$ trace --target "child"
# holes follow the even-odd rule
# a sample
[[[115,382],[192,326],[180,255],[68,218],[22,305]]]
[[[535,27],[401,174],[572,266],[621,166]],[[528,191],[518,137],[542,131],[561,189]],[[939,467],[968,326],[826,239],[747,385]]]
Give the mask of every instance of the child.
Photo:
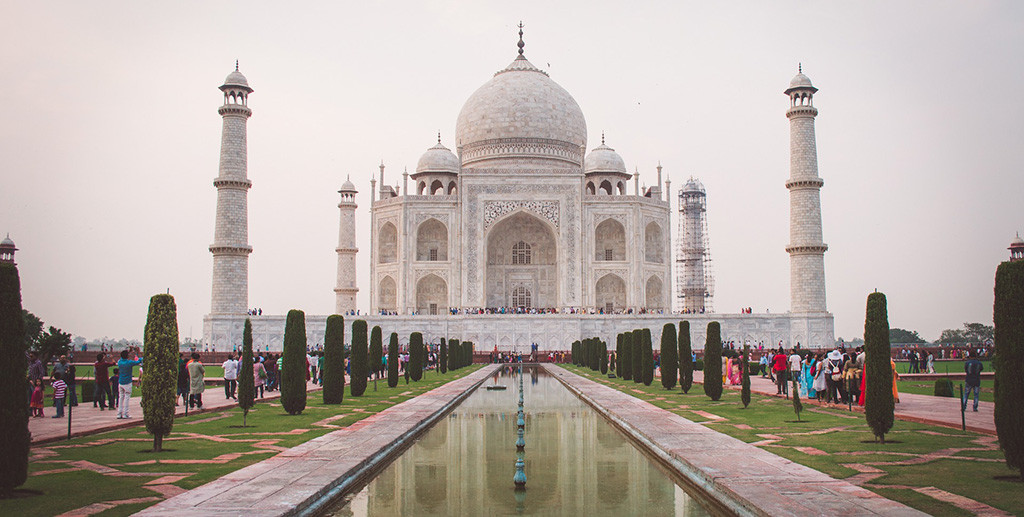
[[[118,401],[118,397],[114,395],[117,391],[118,387],[119,369],[116,367],[112,369],[112,373],[109,379],[111,392],[109,407],[114,410],[117,406]]]
[[[56,409],[56,414],[51,418],[62,418],[64,415],[64,404],[67,390],[67,386],[61,378],[62,376],[60,372],[54,372],[52,376],[52,381],[54,406]]]
[[[44,397],[44,393],[42,383],[40,379],[34,379],[34,387],[30,403],[31,413],[33,417],[43,417]]]

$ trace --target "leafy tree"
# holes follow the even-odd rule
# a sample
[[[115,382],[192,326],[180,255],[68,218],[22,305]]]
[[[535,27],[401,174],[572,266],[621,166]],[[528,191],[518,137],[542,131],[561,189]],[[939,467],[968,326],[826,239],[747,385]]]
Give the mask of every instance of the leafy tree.
[[[798,421],[800,421],[800,413],[802,412],[803,408],[799,393],[799,385],[798,381],[795,377],[792,381],[792,402],[794,410],[797,416]]]
[[[749,345],[745,344],[743,350],[743,354],[741,364],[742,373],[741,396],[741,400],[745,409],[749,405],[751,398],[749,363]]]
[[[382,347],[382,329],[378,326],[374,326],[371,332],[369,351],[369,369],[373,376],[374,382],[374,391],[377,391],[377,382],[382,365],[383,348]]]
[[[344,352],[344,339],[345,323],[343,315],[329,315],[326,321],[323,352],[324,356],[324,365],[321,373],[322,381],[322,395],[324,404],[343,404],[345,381]]]
[[[388,385],[391,389],[398,385],[400,360],[399,351],[399,343],[398,334],[394,332],[391,332],[388,349],[387,374]]]
[[[703,385],[705,394],[714,401],[719,400],[722,394],[723,387],[722,382],[722,347],[720,323],[713,321],[708,323],[706,341],[704,352],[704,383]]]
[[[686,394],[692,386],[693,380],[693,357],[690,336],[690,327],[688,321],[681,321],[679,325],[678,342],[678,346],[679,350],[678,354],[680,383],[683,393]]]
[[[239,406],[243,411],[243,427],[246,427],[246,421],[249,410],[254,406],[255,400],[255,392],[253,346],[252,327],[251,320],[247,317],[243,329],[243,336],[242,353],[240,366],[240,370],[238,374],[238,402]]]
[[[407,368],[412,381],[417,382],[422,378],[423,370],[423,341],[421,332],[414,332],[410,334],[409,349],[409,362]]]
[[[899,328],[891,328],[889,336],[890,338],[890,343],[908,344],[925,343],[924,339],[920,337],[917,331],[911,331]]]
[[[306,359],[307,346],[304,313],[304,311],[292,309],[287,314],[282,357],[281,380],[280,384],[281,392],[280,400],[283,407],[290,415],[300,414],[305,409],[307,396],[306,389],[306,374],[307,370]]]
[[[175,302],[173,296],[166,294],[159,294],[151,297],[144,335],[144,350],[145,366],[140,377],[142,388],[142,407],[147,431],[154,436],[153,451],[158,452],[162,451],[162,439],[171,433],[174,419],[176,396],[177,364],[179,345]]]
[[[620,334],[622,341],[621,366],[619,374],[620,377],[625,380],[632,380],[632,374],[633,370],[632,365],[632,359],[633,355],[632,348],[632,332],[625,332]]]
[[[28,399],[26,391],[26,371],[28,367],[25,352],[29,345],[26,339],[26,320],[21,302],[20,282],[17,266],[12,263],[0,263],[0,401],[0,436],[4,436],[0,443],[0,498],[9,498],[15,488],[24,484],[27,479],[30,438],[28,427]]]
[[[866,378],[865,411],[866,420],[877,439],[884,443],[885,439],[884,435],[891,429],[894,423],[894,404],[892,388],[893,379],[892,374],[886,297],[883,293],[875,292],[869,295],[867,299],[864,339],[865,343],[865,374]]]
[[[367,324],[365,320],[354,320],[352,327],[352,339],[350,357],[350,392],[352,396],[362,396],[365,392],[367,385],[368,365]]]
[[[661,357],[660,361],[661,375],[661,383],[665,389],[671,390],[675,387],[677,380],[677,375],[679,363],[678,358],[676,328],[674,324],[670,323],[666,323],[663,328],[661,339]]]
[[[37,343],[43,332],[44,325],[41,319],[29,311],[22,309],[22,313],[25,331],[24,340],[26,350],[34,350]]]
[[[41,334],[32,349],[38,353],[43,364],[48,364],[52,358],[67,354],[69,352],[72,339],[70,334],[65,332],[53,326],[49,326],[47,331]]]
[[[980,323],[964,323],[964,334],[970,344],[971,343],[980,344],[994,339],[994,327]]]
[[[939,343],[944,344],[959,344],[966,343],[967,340],[962,330],[958,329],[944,329],[942,332],[938,340]]]
[[[995,423],[1000,446],[1009,467],[1020,471],[1022,480],[1024,480],[1024,378],[1020,375],[1024,368],[1024,261],[1002,262],[997,268],[994,292],[995,298],[994,306],[995,370]]]
[[[644,368],[644,346],[641,329],[635,329],[631,331],[632,337],[632,353],[631,364],[633,368],[632,379],[635,383],[639,384],[643,382],[644,376],[643,370]]]
[[[640,330],[644,348],[642,357],[643,371],[643,381],[644,385],[649,386],[653,383],[654,371],[654,361],[652,336],[649,328],[644,328]]]

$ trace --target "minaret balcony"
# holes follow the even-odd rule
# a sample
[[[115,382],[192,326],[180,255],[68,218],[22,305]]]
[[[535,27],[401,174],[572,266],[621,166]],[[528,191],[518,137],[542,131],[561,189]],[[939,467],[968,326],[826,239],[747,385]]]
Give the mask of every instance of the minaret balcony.
[[[822,242],[821,244],[809,245],[791,245],[786,248],[786,252],[793,255],[822,254],[828,250],[828,246]]]
[[[818,114],[818,110],[815,107],[807,105],[801,105],[792,107],[788,110],[786,114],[787,118],[802,117],[814,117]]]
[[[793,190],[794,189],[819,189],[823,186],[824,182],[821,178],[810,178],[808,179],[799,179],[787,181],[785,185],[787,189]]]
[[[225,104],[218,109],[218,113],[223,116],[228,115],[234,115],[243,116],[247,118],[251,116],[252,112],[248,107],[240,104]]]
[[[252,185],[251,181],[247,180],[224,178],[216,178],[213,183],[216,188],[223,188],[243,190],[248,190]]]

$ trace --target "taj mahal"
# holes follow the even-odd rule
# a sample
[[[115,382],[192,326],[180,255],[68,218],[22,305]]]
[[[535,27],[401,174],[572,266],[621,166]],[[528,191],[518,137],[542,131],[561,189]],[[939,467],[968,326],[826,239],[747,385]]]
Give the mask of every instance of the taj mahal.
[[[818,111],[811,102],[817,90],[801,69],[786,91],[791,132],[791,175],[784,183],[791,201],[790,218],[791,308],[782,314],[708,313],[690,285],[680,281],[689,263],[674,261],[671,225],[671,187],[658,164],[656,185],[641,188],[638,172],[628,173],[624,159],[604,139],[588,151],[587,126],[583,111],[571,95],[525,57],[521,28],[517,56],[471,95],[457,116],[455,138],[446,146],[441,137],[422,154],[413,173],[404,172],[399,180],[386,177],[384,163],[371,184],[370,227],[355,227],[357,186],[347,179],[340,188],[335,314],[356,314],[357,275],[370,275],[369,312],[363,306],[358,317],[406,340],[416,330],[430,342],[449,337],[475,342],[477,350],[526,351],[535,343],[541,351],[568,350],[574,340],[597,336],[613,344],[616,333],[649,327],[657,340],[663,324],[689,320],[694,348],[703,348],[706,323],[719,320],[725,341],[826,347],[834,342],[833,317],[826,309],[823,243],[814,121]],[[221,86],[224,102],[219,109],[223,122],[214,242],[211,312],[204,319],[204,340],[220,351],[240,345],[244,319],[252,319],[255,345],[260,349],[281,350],[285,320],[284,315],[248,315],[248,224],[247,127],[251,86],[236,67]],[[323,342],[326,315],[306,315],[307,342],[313,346]],[[356,233],[370,232],[370,250],[356,249]],[[357,271],[357,254],[369,254],[369,272]],[[685,300],[686,314],[672,309],[681,292]],[[682,192],[694,193],[692,180]]]

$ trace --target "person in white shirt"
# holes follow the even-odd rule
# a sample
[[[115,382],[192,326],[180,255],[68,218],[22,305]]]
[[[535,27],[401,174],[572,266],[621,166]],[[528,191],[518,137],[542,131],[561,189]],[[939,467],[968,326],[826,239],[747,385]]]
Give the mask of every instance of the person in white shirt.
[[[233,354],[229,354],[228,358],[222,365],[224,372],[224,386],[226,399],[233,399],[237,400],[236,394],[239,363],[235,358]]]
[[[800,379],[802,358],[794,348],[788,358],[789,368],[789,382]]]

